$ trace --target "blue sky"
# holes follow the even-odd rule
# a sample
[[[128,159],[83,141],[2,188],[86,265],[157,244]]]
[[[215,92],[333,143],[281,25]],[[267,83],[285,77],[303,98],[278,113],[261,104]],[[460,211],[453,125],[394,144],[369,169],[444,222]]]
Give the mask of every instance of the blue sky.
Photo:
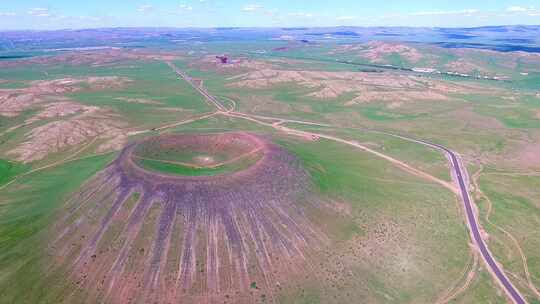
[[[279,26],[328,26],[345,25],[368,26],[440,26],[451,27],[514,24],[540,24],[540,0],[502,1],[498,0],[408,1],[397,0],[375,1],[352,0],[348,1],[333,0],[262,0],[258,1],[244,0],[88,0],[18,0],[14,1],[0,0],[0,29],[44,29],[130,26],[214,27],[220,26],[264,27]]]

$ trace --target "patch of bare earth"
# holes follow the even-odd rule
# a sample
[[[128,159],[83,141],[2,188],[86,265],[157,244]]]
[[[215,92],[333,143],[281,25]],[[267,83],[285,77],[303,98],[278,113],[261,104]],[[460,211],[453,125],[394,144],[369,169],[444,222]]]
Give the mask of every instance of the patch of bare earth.
[[[243,133],[186,134],[155,137],[126,147],[114,162],[88,182],[66,205],[65,212],[55,226],[49,252],[56,262],[51,268],[51,281],[57,278],[77,284],[51,284],[60,288],[72,288],[60,302],[69,304],[84,295],[89,302],[130,303],[135,299],[145,303],[258,303],[263,293],[270,299],[282,283],[291,285],[305,276],[310,277],[312,253],[326,246],[328,239],[317,223],[306,216],[309,210],[318,208],[319,203],[310,200],[308,173],[301,167],[301,163],[284,149],[259,136]],[[254,149],[260,151],[262,159],[245,170],[226,173],[222,176],[184,176],[163,174],[142,169],[134,163],[135,153],[161,151],[164,147],[193,151],[205,151],[200,160],[205,163],[214,161],[204,157],[216,151],[223,152],[234,158]],[[335,213],[324,214],[329,218],[335,218]],[[300,204],[307,198],[311,203]]]
[[[466,59],[461,58],[461,59],[454,61],[450,62],[444,66],[449,70],[454,72],[465,73],[469,74],[475,72],[487,73],[488,72],[484,68],[479,65],[466,60]]]
[[[26,120],[25,123],[30,123],[44,119],[58,118],[67,116],[82,112],[87,112],[92,111],[98,108],[94,106],[87,106],[76,103],[64,97],[59,97],[61,98],[56,99],[54,103],[47,104],[43,105],[42,110],[32,117]]]
[[[366,44],[368,49],[361,52],[361,56],[375,62],[380,62],[384,61],[384,57],[394,54],[398,54],[406,59],[410,62],[414,63],[417,62],[423,58],[423,56],[417,49],[403,44],[397,43],[393,43],[378,41],[374,41]]]
[[[347,103],[350,104],[379,101],[449,100],[448,94],[456,93],[460,94],[472,92],[479,93],[488,93],[489,91],[485,88],[471,84],[460,84],[427,79],[412,75],[403,75],[392,73],[335,72],[317,71],[299,71],[268,69],[264,69],[241,74],[228,79],[233,82],[229,86],[253,88],[264,88],[287,83],[295,83],[303,87],[315,89],[308,96],[320,99],[334,99],[346,93],[353,93],[358,96]]]
[[[169,112],[181,112],[190,111],[179,107],[155,107],[157,108],[153,108],[152,111],[159,111],[164,112],[162,111]]]
[[[43,102],[43,99],[39,97],[32,93],[26,93],[21,91],[7,90],[0,90],[0,116],[11,117],[17,116],[23,111],[30,108],[36,104]]]
[[[347,105],[374,102],[374,101],[393,102],[387,107],[392,108],[396,108],[401,106],[400,102],[422,101],[425,100],[436,101],[440,101],[449,100],[449,97],[439,92],[433,91],[414,91],[396,90],[394,91],[369,91],[360,93],[360,95],[347,103]]]
[[[80,107],[74,104],[52,104],[41,113],[41,115],[48,116],[53,115],[58,116],[72,114],[79,111],[83,111],[82,113],[67,119],[51,122],[33,129],[29,132],[25,134],[25,141],[13,149],[7,152],[8,155],[12,156],[17,160],[25,163],[37,160],[41,160],[51,153],[56,153],[66,149],[83,143],[87,143],[94,139],[104,141],[101,145],[97,147],[97,152],[104,152],[110,150],[118,150],[127,142],[127,135],[123,129],[127,124],[123,122],[115,115],[107,110],[96,107]],[[62,105],[66,105],[70,110],[65,111],[61,109]]]
[[[401,56],[411,63],[415,63],[425,58],[425,56],[417,49],[411,46],[402,43],[379,41],[372,41],[365,44],[347,45],[340,46],[329,53],[330,54],[349,52],[356,52],[359,56],[367,59],[372,62],[385,63],[388,56],[396,54]]]
[[[403,102],[399,101],[395,102],[392,102],[386,105],[386,108],[391,110],[394,109],[400,108],[403,104]]]
[[[464,48],[462,49],[453,49],[452,53],[460,57],[474,56],[477,58],[484,58],[486,63],[491,63],[496,62],[496,64],[502,67],[510,69],[516,69],[519,65],[524,66],[524,70],[530,71],[531,67],[537,66],[540,61],[540,55],[536,53],[520,52],[522,51],[514,52],[501,52],[490,50]]]
[[[371,288],[368,280],[364,273],[356,270],[367,268],[371,270],[373,275],[380,276],[384,275],[386,282],[391,282],[392,286],[404,288],[414,284],[411,278],[417,275],[423,265],[418,265],[418,251],[409,239],[403,229],[395,221],[385,220],[371,225],[361,224],[362,229],[366,229],[367,233],[362,237],[355,237],[341,244],[326,251],[324,261],[317,268],[318,281],[324,282],[324,286],[330,286],[328,292],[340,294],[341,302],[354,303],[358,298],[362,298],[364,303],[379,303],[383,297],[385,302],[396,301],[391,295],[381,290],[374,292]]]
[[[540,142],[532,142],[521,146],[514,152],[515,157],[512,162],[519,166],[521,168],[526,169],[524,170],[531,169],[536,169],[540,168]]]
[[[246,97],[246,105],[249,105],[249,111],[254,112],[264,113],[283,114],[287,114],[293,111],[297,107],[293,107],[293,105],[280,102],[277,102],[268,96],[257,96],[254,95]]]
[[[17,116],[24,111],[32,108],[39,104],[42,104],[64,94],[85,90],[100,90],[114,88],[120,88],[130,81],[129,79],[115,76],[109,76],[107,77],[66,78],[51,80],[45,80],[33,81],[29,83],[29,87],[18,89],[0,89],[0,116],[5,116],[10,117]]]
[[[148,104],[151,105],[158,105],[162,104],[161,102],[150,99],[142,98],[134,98],[122,97],[118,97],[114,99],[120,101],[121,101],[129,103]]]

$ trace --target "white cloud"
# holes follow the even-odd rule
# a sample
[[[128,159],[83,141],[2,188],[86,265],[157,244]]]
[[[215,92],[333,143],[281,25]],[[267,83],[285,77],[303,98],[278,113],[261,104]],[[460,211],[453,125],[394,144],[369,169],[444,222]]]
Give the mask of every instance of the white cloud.
[[[443,11],[422,11],[418,12],[412,13],[412,15],[419,16],[437,15],[442,15],[447,13]]]
[[[187,4],[183,4],[179,5],[179,8],[182,10],[186,10],[191,11],[193,9],[192,6],[186,5]]]
[[[512,12],[524,12],[529,10],[529,9],[524,7],[518,6],[512,6],[507,8],[507,11]]]
[[[412,15],[417,16],[421,16],[442,15],[471,15],[479,12],[479,10],[475,9],[464,9],[464,10],[444,11],[424,11],[412,13]]]
[[[466,14],[474,14],[479,12],[479,10],[475,9],[467,9],[463,10],[459,13]]]
[[[536,8],[533,6],[526,7],[518,6],[511,6],[506,9],[507,12],[513,14],[526,14],[527,16],[534,17],[540,16],[540,9]]]
[[[246,13],[261,14],[270,17],[275,18],[279,16],[280,15],[279,11],[275,10],[266,9],[263,5],[255,4],[249,4],[244,6],[241,10]]]
[[[28,15],[29,14],[36,17],[50,17],[51,15],[51,14],[48,8],[32,8],[28,11]]]
[[[247,12],[252,12],[257,11],[262,9],[263,7],[262,5],[254,4],[249,4],[251,5],[247,5],[242,8],[242,11]]]
[[[348,21],[357,19],[357,17],[355,16],[338,16],[336,19],[336,20],[341,21]]]
[[[302,12],[298,12],[294,13],[289,13],[289,16],[296,17],[310,18],[314,16],[312,13]]]
[[[137,11],[143,13],[148,13],[153,11],[154,9],[155,8],[151,5],[142,5],[138,7]]]

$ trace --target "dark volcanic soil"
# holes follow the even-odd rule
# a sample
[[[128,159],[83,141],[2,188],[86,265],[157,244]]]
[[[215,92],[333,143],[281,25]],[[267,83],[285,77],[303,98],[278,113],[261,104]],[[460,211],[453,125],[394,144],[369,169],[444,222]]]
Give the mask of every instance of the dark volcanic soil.
[[[294,157],[282,148],[256,135],[245,133],[224,133],[209,135],[170,135],[152,139],[158,146],[171,144],[205,150],[203,146],[209,145],[217,149],[224,149],[234,157],[235,149],[239,155],[250,149],[259,148],[265,153],[258,162],[243,171],[213,176],[175,176],[146,171],[135,165],[131,157],[138,144],[127,146],[115,161],[88,183],[68,202],[68,210],[58,222],[55,229],[55,238],[50,247],[56,262],[50,273],[67,278],[75,287],[62,296],[63,302],[149,303],[206,302],[251,303],[265,291],[268,298],[279,285],[276,280],[293,273],[306,271],[309,253],[325,243],[325,237],[304,214],[302,206],[309,194],[309,176]],[[230,146],[225,143],[234,143],[242,145]]]

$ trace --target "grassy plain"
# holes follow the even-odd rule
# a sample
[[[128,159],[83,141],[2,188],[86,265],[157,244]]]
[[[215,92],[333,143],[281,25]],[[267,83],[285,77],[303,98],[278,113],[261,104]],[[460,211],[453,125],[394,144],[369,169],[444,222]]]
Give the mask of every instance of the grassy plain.
[[[146,159],[140,159],[136,161],[137,164],[146,169],[175,175],[196,176],[210,176],[239,171],[247,168],[255,163],[257,159],[252,157],[249,157],[242,160],[213,167],[196,167],[188,166],[166,162],[160,160]]]
[[[153,126],[179,120],[193,115],[211,110],[202,97],[190,86],[185,81],[179,80],[172,70],[163,62],[129,62],[116,67],[104,69],[80,71],[81,75],[112,76],[125,77],[134,81],[120,90],[114,90],[94,92],[85,92],[70,94],[72,98],[84,104],[109,107],[121,114],[122,118],[126,119],[131,123],[138,126]],[[72,71],[66,70],[67,75],[71,75]]]
[[[481,164],[515,173],[527,171],[537,165],[520,159],[515,153],[524,148],[524,143],[534,143],[539,125],[540,100],[537,94],[538,61],[520,65],[520,60],[532,60],[533,55],[526,59],[518,59],[515,66],[508,64],[516,54],[497,54],[490,58],[477,51],[459,53],[449,50],[419,47],[424,54],[437,56],[436,68],[451,70],[447,64],[460,59],[478,65],[477,73],[505,75],[512,79],[508,82],[466,80],[454,77],[439,76],[435,78],[450,83],[478,86],[492,90],[490,94],[461,93],[452,95],[452,101],[413,101],[396,108],[388,106],[389,102],[377,102],[348,106],[343,105],[350,96],[343,95],[336,99],[322,100],[306,97],[314,90],[291,83],[260,89],[233,88],[225,78],[234,74],[221,71],[219,77],[207,70],[199,73],[211,91],[236,101],[239,110],[256,114],[314,121],[345,127],[369,127],[403,133],[441,143],[459,152],[465,159],[469,168],[476,168]],[[513,186],[499,187],[502,182],[482,174],[481,187],[494,200],[492,222],[509,230],[521,243],[532,244],[530,249],[523,248],[535,285],[539,286],[536,268],[536,254],[532,227],[516,230],[516,219],[523,219],[532,223],[536,221],[538,206],[534,206],[531,199],[526,200],[522,197],[536,186],[525,180],[508,183]],[[445,159],[437,152],[402,141],[368,133],[301,126],[297,124],[286,124],[292,127],[338,135],[352,139],[412,164],[440,178],[449,179],[448,170]],[[503,265],[509,264],[508,272],[521,276],[520,289],[526,294],[531,302],[535,301],[526,285],[521,260],[512,241],[489,223],[483,223],[492,237],[490,244]],[[478,273],[465,293],[455,299],[457,303],[479,302],[504,302],[504,298],[483,267],[479,266]],[[350,66],[337,68],[331,63],[325,51],[306,48],[300,48],[281,53],[278,57],[293,59],[303,62],[301,58],[322,59],[317,68],[324,71],[353,70]],[[320,301],[321,295],[315,292],[316,288],[306,288],[305,301]],[[352,52],[332,55],[332,59],[351,59],[360,62],[364,61]],[[392,64],[404,66],[408,63],[398,55],[388,57]],[[310,67],[293,66],[279,68],[309,70]],[[485,212],[485,200],[478,199],[481,211]],[[336,187],[347,182],[336,177]],[[417,65],[426,66],[430,61],[422,61]],[[307,60],[303,63],[308,66],[307,61],[316,65],[316,60]],[[510,207],[502,203],[512,201],[516,201]],[[271,58],[263,55],[257,59]],[[527,75],[519,72],[527,69]],[[351,188],[343,192],[354,192]],[[500,216],[495,215],[500,208]]]
[[[457,281],[469,258],[466,229],[461,218],[459,203],[452,195],[439,186],[411,176],[383,161],[361,151],[328,141],[312,142],[301,141],[252,124],[243,120],[226,118],[222,119],[213,118],[177,128],[176,132],[215,130],[227,130],[234,128],[272,134],[273,139],[285,147],[299,158],[312,177],[314,190],[321,199],[330,198],[345,214],[338,218],[324,218],[318,213],[310,214],[329,232],[334,244],[331,249],[317,257],[320,261],[319,269],[307,282],[283,291],[279,298],[282,303],[340,303],[362,298],[367,302],[434,302],[448,286],[450,277]],[[378,134],[357,132],[358,141],[380,146],[376,148],[386,153],[397,155],[399,151],[410,153],[407,159],[415,164],[424,164],[427,169],[431,165],[448,178],[448,170],[442,157],[436,152]],[[487,299],[495,303],[503,303],[504,299],[495,292],[496,288],[484,269],[476,269],[480,275],[464,298]],[[341,132],[326,129],[327,133],[354,138],[355,131]],[[440,242],[445,242],[445,249],[439,247]],[[401,255],[402,260],[397,260],[395,255]]]
[[[531,281],[537,287],[540,283],[540,253],[538,252],[540,236],[537,228],[540,223],[540,213],[538,203],[540,196],[540,177],[534,174],[531,175],[499,171],[487,169],[479,178],[479,186],[487,198],[483,197],[478,200],[480,207],[483,223],[490,236],[489,246],[508,272],[513,274],[516,278],[517,285],[523,293],[527,295],[530,303],[539,303],[534,294],[530,291],[523,261],[519,253],[520,247],[525,257],[527,266]]]
[[[321,269],[310,283],[319,288],[308,289],[308,293],[284,296],[285,302],[311,301],[316,297],[320,303],[339,303],[360,299],[370,302],[433,302],[445,288],[449,277],[455,278],[464,266],[468,253],[465,229],[459,215],[459,206],[451,194],[437,185],[418,179],[392,167],[389,163],[358,150],[327,141],[298,144],[286,139],[282,144],[297,155],[311,174],[315,187],[322,197],[328,197],[341,204],[351,218],[353,225],[343,225],[336,243],[331,250],[322,254]],[[439,245],[442,241],[448,246],[443,249]]]
[[[89,178],[103,168],[114,156],[110,154],[76,161],[57,167],[30,174],[21,179],[16,181],[0,191],[0,254],[0,265],[2,265],[2,273],[0,277],[0,293],[3,303],[43,303],[42,297],[47,294],[48,282],[44,281],[44,275],[47,269],[47,256],[45,251],[50,240],[48,229],[66,200],[74,192]],[[54,303],[53,299],[48,303]]]
[[[485,218],[490,208],[486,198],[477,197],[482,223],[489,235],[490,248],[531,303],[537,303],[529,289],[521,258],[512,239],[496,227],[502,227],[516,238],[526,257],[532,283],[540,287],[539,220],[540,181],[536,175],[520,175],[532,166],[513,152],[534,141],[540,124],[540,99],[535,94],[539,88],[537,64],[506,66],[505,56],[489,58],[477,53],[457,54],[453,51],[416,46],[425,57],[415,64],[423,66],[429,65],[433,54],[437,59],[433,66],[440,69],[449,69],[448,64],[460,59],[469,61],[485,73],[509,75],[513,78],[510,83],[467,80],[443,76],[425,76],[429,78],[445,81],[447,85],[464,84],[494,89],[490,94],[452,93],[450,100],[405,102],[396,107],[386,100],[346,105],[355,95],[350,93],[323,100],[308,96],[319,88],[301,86],[294,82],[258,89],[233,87],[231,77],[249,71],[248,67],[230,70],[200,63],[201,57],[225,52],[265,62],[277,69],[287,69],[344,72],[359,71],[359,67],[336,63],[334,59],[351,60],[360,63],[371,63],[355,51],[330,54],[339,44],[291,48],[287,51],[257,55],[249,52],[283,46],[283,42],[273,41],[264,43],[240,43],[212,42],[192,47],[199,52],[175,63],[191,76],[202,79],[210,92],[242,112],[327,123],[343,128],[309,127],[287,122],[288,127],[330,134],[357,141],[373,149],[404,161],[441,179],[450,180],[447,161],[439,152],[399,139],[358,129],[368,127],[402,133],[444,144],[462,154],[468,167],[472,169],[484,164],[488,169],[479,177],[480,188],[492,203],[489,222]],[[462,274],[471,259],[468,235],[458,201],[451,193],[437,185],[410,175],[382,160],[353,148],[324,140],[313,142],[282,135],[272,129],[239,119],[218,116],[165,130],[160,133],[242,130],[265,134],[297,156],[311,176],[313,190],[319,198],[341,213],[339,218],[326,218],[315,210],[309,215],[324,228],[332,241],[332,247],[317,254],[315,269],[310,277],[284,288],[278,296],[280,303],[341,303],[357,301],[368,303],[434,303],[449,287],[463,283]],[[48,229],[69,195],[78,189],[83,182],[106,165],[114,157],[110,154],[75,161],[24,176],[0,191],[0,296],[8,303],[55,302],[42,278],[47,269],[45,250],[49,238]],[[133,80],[124,88],[76,92],[66,96],[81,104],[110,108],[134,130],[152,128],[213,110],[196,91],[183,81],[163,62],[130,61],[108,66],[36,65],[0,70],[0,79],[11,80],[0,84],[1,88],[18,88],[27,86],[29,81],[92,76],[117,76]],[[452,302],[458,303],[504,303],[505,299],[481,262],[469,287]],[[147,169],[185,175],[210,175],[242,169],[252,162],[207,169],[197,169],[144,159],[140,164]],[[0,187],[34,167],[63,159],[82,146],[78,145],[35,163],[25,165],[0,159]],[[0,135],[2,153],[23,140],[26,133],[37,125],[62,118],[53,118]],[[0,133],[36,114],[31,109],[15,118],[1,118]],[[394,66],[409,67],[415,63],[400,54],[389,54],[381,58]],[[527,76],[518,73],[526,68],[531,70]],[[411,73],[391,71],[408,78]],[[511,159],[518,159],[518,165],[509,166]],[[141,137],[157,134],[149,132],[136,136]],[[90,147],[83,155],[92,155]],[[276,59],[296,60],[284,62]]]

